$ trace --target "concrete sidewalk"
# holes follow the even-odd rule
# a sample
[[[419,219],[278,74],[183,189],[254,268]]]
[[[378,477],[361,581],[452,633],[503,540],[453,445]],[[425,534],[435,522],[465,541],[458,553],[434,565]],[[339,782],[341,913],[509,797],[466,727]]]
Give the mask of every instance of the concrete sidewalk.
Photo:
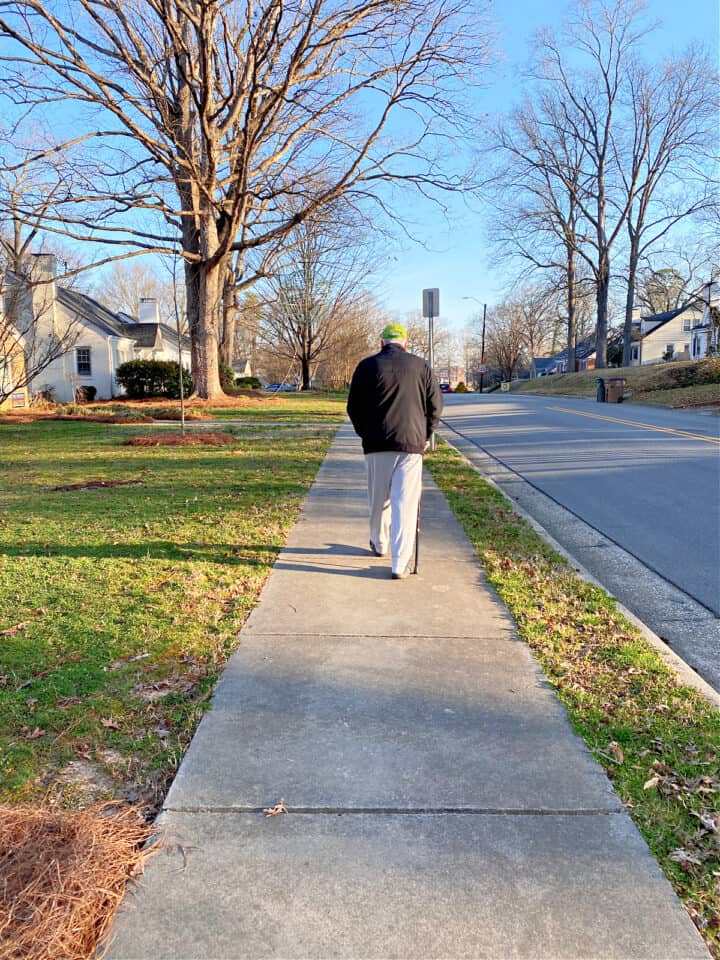
[[[176,778],[159,822],[167,849],[152,859],[140,888],[121,910],[108,956],[114,960],[229,960],[233,958],[573,958],[708,958],[708,952],[600,769],[576,735],[525,645],[517,639],[508,613],[486,585],[473,551],[436,486],[426,477],[420,576],[391,582],[389,562],[369,556],[364,469],[360,447],[348,427],[342,427],[234,654]],[[291,814],[266,818],[260,810],[283,798]]]

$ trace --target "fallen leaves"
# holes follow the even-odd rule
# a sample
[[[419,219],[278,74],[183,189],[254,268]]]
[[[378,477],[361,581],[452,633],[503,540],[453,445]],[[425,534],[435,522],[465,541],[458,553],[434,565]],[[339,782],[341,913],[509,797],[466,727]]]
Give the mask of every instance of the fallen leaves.
[[[78,483],[58,486],[52,488],[52,492],[68,492],[85,490],[89,489],[106,488],[121,486],[141,485],[146,482],[142,479],[115,480],[103,479],[95,479]]]
[[[289,813],[289,812],[282,798],[275,806],[262,809],[267,818]]]
[[[1,631],[0,632],[0,636],[11,636],[25,629],[30,625],[32,621],[23,621]]]

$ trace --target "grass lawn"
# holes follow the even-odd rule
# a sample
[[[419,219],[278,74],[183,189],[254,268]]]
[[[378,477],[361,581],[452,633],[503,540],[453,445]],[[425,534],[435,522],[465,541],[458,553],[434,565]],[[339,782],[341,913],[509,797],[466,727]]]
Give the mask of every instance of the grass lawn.
[[[572,724],[601,763],[716,958],[720,954],[720,713],[691,688],[681,686],[655,649],[617,612],[614,601],[603,591],[584,582],[512,509],[506,498],[487,483],[453,450],[443,442],[426,462],[482,560],[489,580],[513,614],[520,635],[529,643],[568,712]]]
[[[710,359],[705,361],[678,362],[600,371],[592,370],[575,373],[559,374],[513,383],[511,391],[544,395],[560,395],[595,398],[598,376],[608,377],[619,376],[627,380],[626,390],[632,401],[684,408],[699,406],[720,406],[720,360]]]
[[[189,419],[200,417],[225,420],[282,421],[302,423],[340,423],[344,418],[348,392],[319,392],[315,391],[278,393],[253,391],[238,397],[229,397],[219,402],[191,400],[186,403],[186,414]],[[140,414],[161,419],[179,419],[180,403],[176,400],[160,400],[128,401],[116,400],[93,404],[87,404],[80,408],[73,406],[73,410],[89,413],[128,416]]]
[[[334,432],[333,426],[295,432],[232,427],[238,442],[222,448],[123,447],[123,438],[149,431],[146,426],[111,426],[93,423],[40,421],[0,427],[0,803],[51,801],[69,806],[107,798],[123,798],[142,803],[151,814],[164,794],[210,696],[217,677],[287,535]],[[334,422],[339,401],[291,397],[290,412],[316,410],[326,424]],[[54,492],[53,487],[81,483],[90,479],[133,480],[131,485]]]

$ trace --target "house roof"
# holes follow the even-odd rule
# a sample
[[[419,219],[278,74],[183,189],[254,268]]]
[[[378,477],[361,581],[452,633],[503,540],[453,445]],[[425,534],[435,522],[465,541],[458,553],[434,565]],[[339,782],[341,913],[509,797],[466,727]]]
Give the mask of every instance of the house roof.
[[[79,317],[92,324],[107,335],[129,339],[133,339],[132,333],[128,331],[126,324],[121,321],[118,315],[112,312],[97,301],[87,295],[58,286],[57,291],[58,302],[67,308],[73,310]]]
[[[553,356],[548,358],[542,357],[532,357],[532,364],[535,368],[540,370],[553,368],[556,364],[556,360]]]
[[[588,358],[596,350],[595,341],[595,333],[581,341],[577,342],[575,349],[575,359],[580,360]],[[567,347],[552,358],[553,362],[563,361],[567,361],[568,355]]]
[[[151,348],[155,345],[158,333],[166,340],[176,345],[178,340],[177,332],[167,324],[150,322],[139,323],[136,318],[122,312],[113,312],[90,296],[58,286],[57,295],[60,303],[77,313],[80,317],[93,325],[106,334],[133,340],[138,347]],[[182,337],[183,349],[189,349],[190,345],[189,337]]]
[[[641,315],[640,320],[645,323],[651,322],[655,324],[652,330],[646,331],[644,335],[653,333],[666,323],[690,309],[702,309],[702,305],[700,301],[692,300],[679,307],[672,310],[653,315]]]

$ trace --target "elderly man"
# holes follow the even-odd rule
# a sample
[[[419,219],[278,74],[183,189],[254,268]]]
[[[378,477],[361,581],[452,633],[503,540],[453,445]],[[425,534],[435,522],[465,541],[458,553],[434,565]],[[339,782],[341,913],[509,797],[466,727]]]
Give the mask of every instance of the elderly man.
[[[356,433],[361,438],[367,466],[370,519],[370,549],[377,556],[385,556],[391,550],[393,579],[404,579],[408,574],[413,551],[422,480],[422,456],[440,419],[443,401],[437,380],[425,360],[407,352],[407,331],[399,324],[392,323],[385,326],[381,334],[382,351],[361,361],[353,374],[347,405],[347,410]]]

